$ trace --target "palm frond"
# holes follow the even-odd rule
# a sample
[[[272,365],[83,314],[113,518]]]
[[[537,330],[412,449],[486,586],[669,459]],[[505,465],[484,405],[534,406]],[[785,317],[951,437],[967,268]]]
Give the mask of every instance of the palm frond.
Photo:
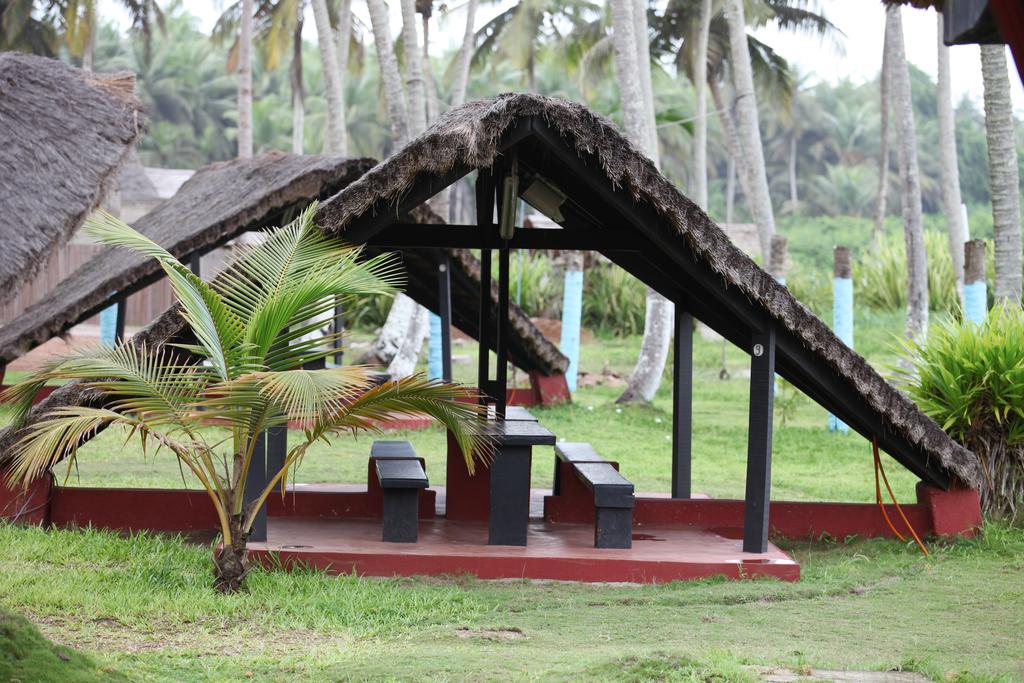
[[[476,459],[487,460],[494,454],[494,444],[487,436],[488,421],[485,416],[485,408],[479,405],[477,392],[470,388],[426,379],[422,374],[391,381],[369,389],[352,402],[343,405],[334,413],[321,415],[309,433],[310,441],[326,434],[345,431],[376,431],[379,423],[390,420],[397,416],[431,416],[450,431],[464,454],[469,471],[473,473]]]
[[[244,330],[242,321],[230,311],[218,294],[167,251],[117,218],[104,211],[98,211],[85,221],[85,233],[105,244],[127,248],[155,259],[159,262],[181,303],[183,314],[204,350],[206,356],[222,379],[227,379],[230,374],[229,368],[239,350],[238,345]]]

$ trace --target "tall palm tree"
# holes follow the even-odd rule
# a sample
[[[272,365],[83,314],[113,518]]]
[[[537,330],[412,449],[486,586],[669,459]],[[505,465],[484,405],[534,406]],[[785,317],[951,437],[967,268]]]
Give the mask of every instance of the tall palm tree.
[[[346,130],[343,74],[340,70],[340,66],[336,52],[335,37],[332,30],[328,8],[326,0],[311,0],[318,37],[318,42],[324,79],[328,120],[327,151],[332,154],[347,155],[347,135]]]
[[[764,263],[768,264],[771,247],[771,238],[775,231],[774,215],[768,185],[759,122],[749,48],[746,38],[746,22],[744,13],[743,0],[725,0],[726,16],[729,28],[731,64],[733,76],[733,84],[736,94],[736,129],[742,144],[743,153],[747,160],[747,183],[750,193],[747,197],[758,231]]]
[[[692,63],[694,67],[692,79],[696,95],[696,106],[694,116],[694,130],[693,181],[694,198],[697,204],[706,211],[708,207],[707,172],[707,64],[711,22],[713,13],[713,0],[701,0],[695,44],[695,52]]]
[[[907,305],[906,336],[912,341],[920,341],[926,338],[929,318],[929,295],[927,277],[927,258],[924,242],[921,192],[917,150],[917,139],[911,94],[909,71],[905,51],[900,7],[888,6],[886,10],[886,41],[891,41],[892,98],[901,186],[901,199],[907,259]]]
[[[462,42],[459,49],[454,58],[452,67],[453,75],[450,102],[452,108],[460,106],[465,102],[475,35],[475,21],[479,0],[468,0],[466,7],[466,23]]]
[[[890,161],[889,144],[890,140],[889,119],[891,106],[892,46],[891,34],[887,29],[884,33],[882,63],[879,78],[879,89],[880,103],[879,136],[880,142],[878,162],[878,180],[874,219],[871,242],[871,253],[877,256],[880,249],[884,222],[887,210],[888,184],[888,176]]]
[[[943,207],[946,219],[949,242],[958,295],[963,304],[965,230],[961,208],[961,194],[957,156],[950,72],[949,48],[944,43],[943,12],[937,12],[937,105],[940,167]]]
[[[374,422],[398,414],[432,416],[448,428],[463,449],[472,472],[475,457],[488,452],[480,406],[455,399],[476,397],[463,387],[415,378],[375,386],[365,368],[355,366],[318,370],[295,369],[333,353],[328,343],[299,341],[309,330],[306,320],[334,307],[334,298],[392,293],[396,278],[395,265],[388,256],[361,261],[359,252],[325,236],[314,224],[314,204],[289,226],[271,231],[260,244],[243,250],[238,259],[209,285],[198,278],[168,252],[107,213],[87,220],[87,232],[104,244],[127,248],[159,262],[175,291],[195,342],[187,346],[166,344],[153,348],[127,341],[50,361],[43,369],[6,392],[5,398],[15,404],[15,423],[23,425],[38,390],[49,380],[79,380],[103,398],[100,406],[66,406],[27,426],[14,452],[11,474],[15,481],[31,482],[64,458],[76,459],[78,445],[104,427],[121,427],[129,437],[170,453],[199,480],[216,511],[223,545],[214,552],[215,587],[226,592],[241,588],[248,569],[246,542],[257,514],[276,487],[283,493],[288,476],[316,441],[374,429]],[[246,503],[247,474],[260,436],[267,428],[286,427],[290,421],[302,421],[304,430],[292,432],[293,444],[265,487]],[[228,438],[209,429],[210,420],[228,429]]]
[[[639,37],[646,44],[648,34],[646,13],[632,0],[611,0],[612,28],[616,71],[624,122],[627,135],[657,166],[659,160],[653,102],[649,101],[641,72],[646,70],[650,78],[650,60],[640,62],[646,50],[636,44]],[[652,289],[648,289],[644,331],[639,357],[625,389],[616,402],[623,403],[650,401],[658,388],[667,357],[672,331],[673,304]]]
[[[1021,229],[1020,225],[1019,176],[1015,127],[1012,111],[1005,47],[1001,45],[982,45],[981,56],[984,90],[985,127],[988,152],[995,249],[995,272],[994,295],[997,300],[1006,300],[1016,305],[1020,303],[1022,294]]]
[[[239,24],[238,55],[238,100],[237,157],[242,158],[252,157],[253,152],[253,133],[252,110],[253,103],[252,84],[252,60],[251,56],[253,43],[253,0],[241,0],[241,15]]]
[[[405,98],[391,39],[388,12],[383,0],[366,0],[370,16],[384,96],[392,129],[392,143],[395,148],[402,147],[409,138],[409,123]]]

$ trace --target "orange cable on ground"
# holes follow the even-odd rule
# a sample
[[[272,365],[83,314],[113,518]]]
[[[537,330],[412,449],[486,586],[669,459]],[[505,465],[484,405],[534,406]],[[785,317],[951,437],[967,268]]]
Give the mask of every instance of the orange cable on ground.
[[[906,542],[906,538],[895,528],[887,512],[882,498],[879,477],[880,472],[890,497],[904,523],[909,530],[914,540],[925,556],[929,556],[930,554],[906,516],[895,497],[882,465],[878,449],[877,436],[872,441],[875,476],[876,500],[888,525],[893,532],[902,542]]]

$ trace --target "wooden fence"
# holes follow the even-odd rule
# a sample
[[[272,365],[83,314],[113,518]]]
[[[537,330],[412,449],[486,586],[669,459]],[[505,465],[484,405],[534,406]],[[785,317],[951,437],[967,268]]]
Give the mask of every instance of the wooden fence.
[[[38,301],[55,288],[59,282],[69,275],[104,248],[100,246],[72,242],[61,247],[52,254],[49,261],[33,280],[22,288],[17,297],[0,307],[0,325],[4,325],[18,316],[32,304]],[[127,303],[126,322],[127,326],[142,326],[148,324],[173,303],[174,299],[169,283],[162,279],[128,297]],[[98,315],[84,322],[98,324]]]

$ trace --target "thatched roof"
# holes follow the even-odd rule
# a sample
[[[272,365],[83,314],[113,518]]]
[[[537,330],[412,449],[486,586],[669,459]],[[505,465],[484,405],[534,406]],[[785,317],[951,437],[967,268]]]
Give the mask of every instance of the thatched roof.
[[[331,196],[377,163],[369,159],[346,160],[338,157],[292,155],[275,152],[253,158],[215,164],[198,171],[175,196],[136,222],[134,227],[181,258],[219,246],[245,231],[285,222],[294,212],[316,198]],[[159,265],[126,250],[109,247],[78,269],[45,298],[0,329],[0,363],[10,361],[111,304],[114,292],[133,292],[161,275]],[[518,307],[513,307],[509,352],[516,366],[546,374],[565,371],[569,361],[542,335]],[[478,324],[479,263],[468,250],[450,250],[452,265],[452,309],[454,325],[476,337]],[[437,311],[437,254],[430,250],[407,250],[401,254],[408,279],[406,293],[423,305]],[[150,348],[158,344],[181,339],[187,328],[177,308],[173,306],[131,339]],[[99,398],[88,393],[80,383],[73,382],[60,387],[32,409],[31,421],[59,406],[87,404]],[[440,218],[423,205],[410,212],[410,220],[421,223],[442,223]],[[0,462],[13,444],[15,435],[10,429],[0,431]]]
[[[778,337],[777,371],[866,436],[879,438],[880,446],[924,479],[945,485],[951,475],[971,485],[980,484],[980,469],[975,456],[954,441],[910,400],[882,378],[866,360],[843,343],[828,327],[781,285],[732,244],[720,228],[635,149],[612,122],[573,102],[533,95],[513,94],[467,104],[444,115],[432,128],[322,205],[316,220],[325,229],[344,236],[347,229],[373,231],[384,216],[400,213],[407,202],[416,201],[474,169],[489,168],[516,152],[520,161],[560,185],[569,197],[570,209],[587,218],[579,224],[610,233],[617,227],[630,232],[639,246],[645,240],[656,247],[621,260],[641,280],[657,270],[668,274],[662,282],[675,290],[661,292],[684,302],[701,320],[749,350],[751,319],[774,328]]]
[[[4,255],[0,262],[0,303],[10,299],[45,263],[52,250],[66,242],[90,212],[101,203],[113,178],[141,132],[140,104],[133,96],[134,76],[130,74],[97,75],[51,59],[11,52],[0,54],[0,236]]]
[[[186,258],[194,252],[203,253],[249,230],[281,222],[284,211],[304,205],[319,196],[329,196],[358,177],[376,162],[368,159],[351,160],[322,156],[298,156],[274,152],[248,159],[214,164],[197,172],[174,197],[135,222],[134,227],[178,257]],[[0,329],[0,363],[9,362],[98,312],[111,303],[112,293],[131,293],[161,277],[162,271],[156,261],[124,249],[107,248],[76,270],[43,298]]]

